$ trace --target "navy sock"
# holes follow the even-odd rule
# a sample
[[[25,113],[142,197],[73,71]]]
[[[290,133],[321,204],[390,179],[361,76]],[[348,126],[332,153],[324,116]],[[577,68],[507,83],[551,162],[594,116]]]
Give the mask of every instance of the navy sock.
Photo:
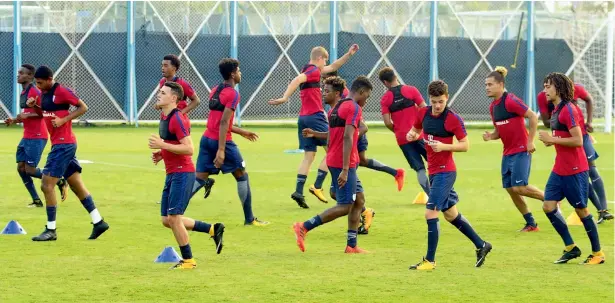
[[[322,189],[322,185],[328,173],[327,171],[322,170],[318,169],[317,177],[315,182],[314,187],[317,189]]]
[[[426,171],[425,169],[422,169],[418,171],[417,172],[418,181],[424,192],[429,195],[429,182]]]
[[[608,208],[606,194],[604,184],[595,166],[590,166],[589,169],[589,174],[591,181],[592,186],[600,201],[602,206],[602,210],[606,210]]]
[[[297,177],[296,183],[296,187],[295,192],[300,194],[303,195],[304,186],[307,178],[307,175],[298,174]]]
[[[355,230],[348,230],[347,233],[347,246],[349,246],[353,248],[357,246],[357,236],[358,232]]]
[[[303,223],[305,229],[309,231],[323,224],[322,221],[322,220],[319,215],[316,215],[316,216],[308,220]]]
[[[593,217],[591,214],[586,217],[581,219],[582,222],[590,240],[592,248],[592,252],[599,252],[601,249],[597,226],[595,222],[593,221]]]
[[[536,223],[534,218],[531,212],[529,212],[523,215],[523,216],[526,221],[527,224],[532,226],[536,226]]]
[[[238,193],[243,210],[245,223],[250,223],[254,221],[254,218],[252,210],[251,199],[251,191],[249,183],[249,179],[248,174],[244,172],[243,176],[236,178],[237,183],[237,187]]]
[[[428,240],[428,246],[427,253],[425,259],[431,262],[435,262],[435,256],[439,239],[440,226],[438,217],[433,219],[427,219],[428,235],[427,234]]]
[[[83,200],[81,200],[81,203],[88,213],[91,213],[96,207],[94,203],[93,199],[91,195],[89,195]]]
[[[179,247],[181,252],[182,257],[184,260],[188,259],[192,259],[193,256],[192,255],[190,244],[186,244],[185,246],[181,246]]]
[[[574,242],[572,238],[566,223],[563,217],[557,208],[550,212],[546,213],[546,215],[555,229],[558,233],[564,242],[565,246],[568,246],[574,244]]]
[[[368,159],[366,167],[374,170],[379,171],[385,172],[395,177],[397,173],[396,169],[394,169],[374,159]]]
[[[48,222],[52,222],[56,221],[56,213],[57,207],[55,206],[47,206],[46,208],[47,220]]]
[[[22,180],[24,185],[29,193],[33,201],[36,200],[40,200],[40,198],[34,185],[32,177],[25,172],[19,171],[19,174]]]
[[[208,233],[209,233],[210,229],[212,226],[211,224],[201,221],[195,220],[195,222],[194,226],[192,230],[197,232]]]
[[[202,179],[196,178],[192,188],[191,195],[192,198],[202,187],[204,187],[207,181]]]
[[[457,217],[453,221],[449,222],[456,227],[461,232],[472,241],[477,249],[482,248],[484,244],[484,242],[478,235],[472,227],[465,217],[463,217],[460,212]]]
[[[587,188],[588,193],[588,197],[589,199],[596,208],[598,211],[602,210],[602,205],[599,199],[591,182],[588,182],[588,190]]]

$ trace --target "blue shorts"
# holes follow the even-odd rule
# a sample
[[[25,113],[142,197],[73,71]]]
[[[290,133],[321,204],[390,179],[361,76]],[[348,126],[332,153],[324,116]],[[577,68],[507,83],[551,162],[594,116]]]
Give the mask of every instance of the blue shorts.
[[[75,144],[57,144],[52,146],[50,153],[48,154],[47,161],[43,170],[43,175],[50,175],[51,177],[68,179],[71,176],[76,172],[81,173],[82,169],[75,155],[76,155],[77,145]]]
[[[196,177],[194,172],[181,172],[168,174],[166,176],[164,188],[162,193],[161,206],[161,216],[174,215],[183,215],[190,201],[192,189]]]
[[[503,188],[510,188],[516,186],[525,186],[529,184],[529,179],[531,167],[531,155],[526,152],[521,152],[515,154],[507,155],[503,156],[502,160],[501,167],[502,180]]]
[[[585,134],[584,136],[583,134],[583,146],[588,162],[595,161],[599,156],[594,147],[593,146],[591,139],[589,134]]]
[[[46,139],[29,139],[23,138],[20,142],[17,148],[16,155],[16,162],[24,162],[28,165],[32,167],[37,167],[39,163],[44,149],[46,145],[47,141]]]
[[[356,194],[363,192],[362,184],[358,177],[356,168],[349,168],[347,183],[341,188],[338,187],[337,180],[343,169],[339,168],[329,167],[329,171],[331,172],[332,184],[332,191],[335,193],[337,204],[352,204],[356,199]]]
[[[408,163],[413,170],[417,171],[426,169],[424,164],[423,159],[427,160],[427,153],[424,144],[424,140],[418,140],[416,141],[410,142],[399,146],[403,153]]]
[[[360,153],[368,150],[368,142],[366,134],[364,134],[358,138],[357,144],[358,152]]]
[[[305,138],[302,134],[302,129],[309,128],[318,132],[328,132],[328,122],[326,117],[323,112],[319,112],[311,115],[304,116],[300,116],[298,120],[298,129],[299,149],[303,149],[304,151],[313,152],[317,151],[317,146],[326,146],[328,141],[314,138]]]
[[[221,168],[219,169],[214,166],[214,162],[218,149],[218,141],[204,136],[201,138],[200,145],[199,154],[197,159],[196,172],[202,173],[217,174],[221,171],[225,174],[233,172],[239,169],[245,169],[245,163],[237,146],[233,141],[227,141],[225,149],[225,159]]]
[[[574,208],[582,209],[587,207],[588,193],[588,171],[577,173],[577,174],[566,176],[561,176],[553,172],[551,172],[545,188],[545,201],[562,201],[565,197]]]
[[[429,176],[430,188],[428,201],[425,208],[432,210],[446,211],[458,203],[458,195],[453,188],[456,178],[456,172],[445,172],[434,174]]]

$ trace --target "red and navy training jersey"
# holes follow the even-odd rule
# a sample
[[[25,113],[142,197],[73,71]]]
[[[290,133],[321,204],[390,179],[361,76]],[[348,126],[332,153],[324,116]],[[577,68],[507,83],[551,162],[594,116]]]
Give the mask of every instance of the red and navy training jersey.
[[[30,118],[22,120],[23,126],[23,139],[47,139],[48,135],[47,130],[44,119],[42,118]],[[23,110],[22,113],[27,114],[36,113],[35,109],[27,106],[27,100],[31,98],[36,98],[36,103],[40,108],[42,100],[42,96],[41,92],[37,87],[30,83],[26,89],[22,90],[20,97],[20,105]]]
[[[490,104],[490,112],[492,121],[500,136],[503,146],[503,155],[509,155],[521,152],[527,152],[528,132],[525,126],[525,121],[524,116],[529,108],[518,97],[511,93],[505,92],[503,96]]]
[[[306,81],[300,85],[300,99],[301,101],[300,116],[305,116],[314,114],[320,112],[324,112],[322,101],[322,96],[320,83],[321,77],[321,70],[315,65],[309,64],[304,66],[301,72],[306,75],[307,79]]]
[[[359,158],[357,146],[359,131],[359,123],[362,119],[362,110],[358,104],[350,98],[340,100],[330,111],[328,116],[329,124],[329,130],[328,149],[326,157],[327,165],[331,167],[339,168],[343,168],[344,159],[343,158],[344,134],[346,125],[352,125],[355,129],[353,136],[353,141],[351,147],[350,163],[349,168],[356,168],[359,162]]]
[[[207,123],[207,127],[204,136],[214,140],[219,140],[220,125],[224,109],[229,108],[234,111],[239,103],[240,101],[240,96],[237,90],[228,85],[220,84],[213,88],[210,93],[209,107],[210,111]],[[234,114],[230,117],[228,129],[226,136],[226,140],[228,141],[232,140],[231,130],[233,125],[234,118]],[[218,94],[218,88],[220,91]]]
[[[555,144],[556,156],[553,172],[561,176],[565,176],[577,174],[588,170],[588,164],[585,152],[583,146],[571,147]],[[553,137],[562,138],[571,138],[570,129],[579,126],[579,122],[581,118],[581,110],[574,104],[570,101],[561,101],[553,112],[550,123]]]
[[[79,102],[79,97],[70,89],[56,82],[49,91],[43,92],[41,105],[43,112],[44,119],[47,129],[51,136],[52,145],[61,144],[76,144],[77,142],[76,138],[72,130],[72,121],[68,121],[59,127],[54,127],[52,122],[56,117],[63,118],[70,114],[69,110],[71,105],[76,106]]]
[[[418,106],[423,104],[425,102],[422,96],[416,87],[407,85],[399,85],[388,90],[381,98],[381,114],[390,114],[394,125],[394,132],[398,145],[402,145],[408,143],[406,139],[406,135],[410,130],[416,121],[419,108]],[[422,135],[419,139],[422,139]]]
[[[461,117],[451,110],[447,108],[440,115],[434,116],[432,113],[432,107],[429,106],[419,109],[418,116],[413,127],[417,129],[422,129],[426,146],[427,154],[428,170],[430,175],[446,172],[452,172],[457,171],[453,157],[453,153],[449,151],[434,152],[430,144],[438,142],[449,144],[453,143],[454,136],[458,141],[464,139],[467,135],[464,123]]]
[[[169,144],[178,145],[183,138],[190,136],[190,122],[187,116],[178,110],[174,110],[167,117],[161,112],[160,135],[164,142]],[[195,172],[195,168],[192,159],[192,155],[180,155],[163,149],[161,152],[167,174],[183,172]]]

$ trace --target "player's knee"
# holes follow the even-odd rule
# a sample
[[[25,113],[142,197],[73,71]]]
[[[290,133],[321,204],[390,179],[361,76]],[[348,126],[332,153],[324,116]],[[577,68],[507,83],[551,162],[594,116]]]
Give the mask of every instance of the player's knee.
[[[543,210],[545,213],[549,213],[553,211],[557,208],[557,202],[553,201],[545,201],[543,204]]]
[[[17,171],[21,174],[26,172],[25,163],[21,162],[20,161],[17,165]]]
[[[515,187],[511,187],[511,192],[518,195],[523,195],[526,191],[525,192],[525,187],[521,186],[513,186]]]
[[[170,223],[169,225],[168,217],[162,217],[161,220],[162,225],[167,228],[170,228]]]
[[[170,227],[182,222],[182,220],[181,215],[168,215],[167,218],[167,223],[169,226]]]
[[[575,211],[580,218],[585,218],[590,215],[588,208],[575,208]]]
[[[362,156],[360,157],[360,161],[359,165],[365,167],[367,167],[368,163],[368,159],[364,156]]]
[[[315,158],[316,152],[307,152],[307,150],[304,154],[304,161],[308,162],[309,164],[313,163],[313,162]]]
[[[238,169],[234,171],[233,172],[232,174],[237,181],[241,181],[243,177],[246,173],[244,169]]]
[[[53,193],[55,185],[54,183],[50,182],[45,182],[45,179],[41,184],[41,189],[44,193],[48,194]]]
[[[365,204],[365,198],[363,193],[357,193],[356,197],[355,202],[354,202],[357,207],[361,207],[362,208]]]
[[[36,168],[28,165],[24,165],[24,171],[29,175],[35,175],[36,173],[37,168],[36,170]]]

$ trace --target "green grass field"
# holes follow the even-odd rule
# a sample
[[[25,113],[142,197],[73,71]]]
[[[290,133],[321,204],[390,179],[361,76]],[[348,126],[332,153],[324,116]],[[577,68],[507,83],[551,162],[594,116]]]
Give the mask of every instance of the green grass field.
[[[372,253],[363,255],[344,255],[346,218],[340,219],[310,232],[305,253],[298,252],[291,228],[292,222],[305,220],[329,207],[308,195],[309,210],[300,209],[289,197],[294,189],[296,170],[302,156],[298,154],[284,154],[283,150],[296,148],[296,130],[288,128],[254,128],[262,138],[256,143],[236,138],[245,159],[250,176],[255,215],[273,223],[265,228],[244,227],[242,210],[236,194],[236,183],[232,176],[218,176],[211,196],[205,201],[200,193],[192,200],[186,215],[201,220],[226,223],[225,247],[221,255],[215,255],[213,241],[201,234],[191,233],[191,245],[199,266],[194,271],[168,271],[169,264],[157,264],[152,261],[167,244],[176,247],[171,231],[160,225],[159,199],[165,177],[163,167],[152,166],[147,143],[149,135],[158,131],[154,128],[75,128],[79,143],[78,159],[94,161],[84,165],[83,178],[100,211],[112,228],[97,241],[86,240],[91,230],[90,219],[73,193],[58,209],[58,242],[34,243],[29,239],[43,230],[46,219],[44,208],[26,209],[30,199],[15,169],[15,148],[21,136],[20,128],[0,130],[0,177],[2,188],[0,226],[17,219],[29,234],[13,236],[0,235],[0,302],[428,302],[613,302],[613,220],[599,226],[602,245],[608,261],[604,265],[585,267],[577,264],[555,265],[551,262],[560,256],[563,244],[543,213],[540,202],[530,200],[529,204],[542,230],[538,233],[522,234],[516,231],[525,223],[500,185],[501,142],[482,142],[480,130],[470,130],[471,151],[455,156],[458,169],[456,188],[460,196],[459,208],[483,238],[495,246],[482,269],[474,268],[475,256],[473,244],[441,218],[441,235],[437,256],[438,268],[432,272],[409,272],[408,266],[420,261],[426,250],[426,224],[423,216],[424,206],[410,204],[419,190],[413,171],[409,171],[404,190],[397,193],[392,176],[362,168],[359,173],[366,191],[367,205],[374,208],[377,214],[369,235],[359,237],[359,245]],[[391,133],[376,127],[370,129],[368,155],[392,166],[409,169]],[[600,171],[606,185],[609,200],[613,202],[613,137],[597,133]],[[531,183],[543,189],[554,160],[554,149],[538,144],[533,160]],[[582,226],[570,226],[571,233],[586,257],[590,252],[590,243]],[[193,127],[196,146],[204,128]],[[574,210],[563,202],[563,211],[566,216]],[[315,179],[315,171],[309,176],[308,185]]]

